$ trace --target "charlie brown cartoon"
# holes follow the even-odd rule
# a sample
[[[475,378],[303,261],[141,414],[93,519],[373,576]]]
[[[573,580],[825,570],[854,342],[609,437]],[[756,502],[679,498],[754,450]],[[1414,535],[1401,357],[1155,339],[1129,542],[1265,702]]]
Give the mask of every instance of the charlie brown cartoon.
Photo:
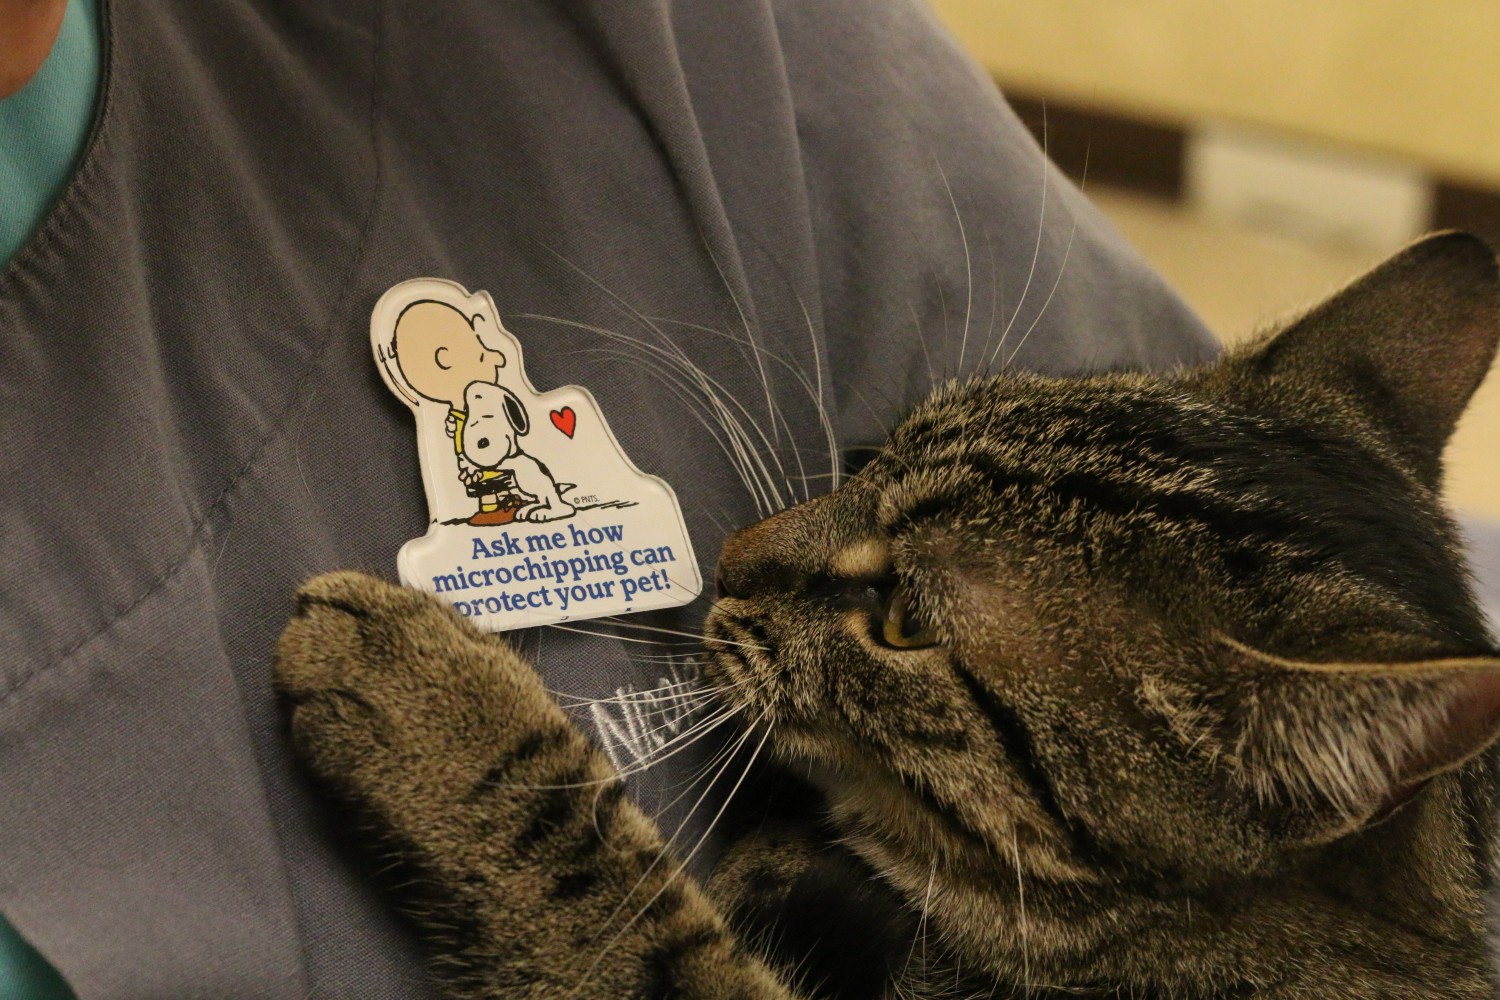
[[[427,399],[450,406],[445,428],[453,441],[459,477],[478,500],[478,511],[468,519],[468,524],[480,526],[504,525],[514,520],[519,501],[509,495],[508,479],[501,470],[477,468],[465,455],[464,432],[467,417],[465,391],[473,382],[499,384],[499,370],[507,365],[505,354],[484,344],[479,325],[489,322],[483,314],[468,316],[447,303],[423,299],[406,307],[397,319],[390,348],[404,381],[413,390]]]

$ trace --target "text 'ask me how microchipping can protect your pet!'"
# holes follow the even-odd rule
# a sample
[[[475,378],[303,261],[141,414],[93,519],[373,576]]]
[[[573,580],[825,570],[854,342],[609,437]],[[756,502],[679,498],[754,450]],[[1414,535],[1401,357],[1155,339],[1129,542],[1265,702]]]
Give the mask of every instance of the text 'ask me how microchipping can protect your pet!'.
[[[666,482],[637,470],[614,438],[593,395],[576,385],[538,393],[526,378],[519,341],[503,327],[491,296],[442,279],[422,278],[396,284],[381,297],[372,313],[371,334],[374,356],[387,386],[413,410],[429,515],[429,531],[401,546],[397,568],[403,584],[435,593],[481,627],[496,631],[682,605],[698,596],[703,583],[676,497]]]

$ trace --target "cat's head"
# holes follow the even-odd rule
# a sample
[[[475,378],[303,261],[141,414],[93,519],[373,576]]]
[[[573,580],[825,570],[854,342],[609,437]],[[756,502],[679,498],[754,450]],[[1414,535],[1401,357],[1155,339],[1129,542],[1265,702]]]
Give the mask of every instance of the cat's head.
[[[733,535],[720,562],[720,599],[710,620],[715,676],[771,732],[770,743],[786,759],[804,764],[826,789],[840,825],[873,864],[976,864],[993,857],[1059,884],[1145,876],[1192,882],[1267,870],[1285,853],[1331,843],[1384,817],[1487,747],[1500,725],[1500,672],[1438,496],[1441,449],[1492,360],[1500,330],[1500,285],[1493,251],[1473,237],[1449,233],[1414,244],[1284,330],[1207,368],[1166,375],[1115,374],[1069,380],[1010,374],[947,386],[908,417],[864,472],[832,493]]]

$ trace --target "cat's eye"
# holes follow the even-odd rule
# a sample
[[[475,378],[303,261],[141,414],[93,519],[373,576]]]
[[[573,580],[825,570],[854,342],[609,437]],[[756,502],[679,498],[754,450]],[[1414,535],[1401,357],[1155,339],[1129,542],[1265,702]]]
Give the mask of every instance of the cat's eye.
[[[936,645],[939,640],[935,629],[922,620],[913,607],[904,589],[897,585],[891,589],[885,603],[879,631],[879,638],[884,645],[898,649],[918,649]]]

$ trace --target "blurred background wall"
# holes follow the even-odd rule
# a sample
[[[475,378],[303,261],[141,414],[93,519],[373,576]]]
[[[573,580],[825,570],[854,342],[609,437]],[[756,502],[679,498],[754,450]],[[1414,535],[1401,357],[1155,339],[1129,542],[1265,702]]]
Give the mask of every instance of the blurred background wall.
[[[933,0],[938,12],[1003,86],[1167,121],[1223,120],[1264,127],[1400,156],[1459,180],[1500,185],[1500,4],[1493,0],[1157,0]]]
[[[1500,0],[929,0],[962,42],[989,72],[1050,153],[1229,344],[1303,308],[1424,231],[1452,226],[1478,231],[1500,246]],[[1500,377],[1492,372],[1446,454],[1450,501],[1469,513],[1500,519]]]

